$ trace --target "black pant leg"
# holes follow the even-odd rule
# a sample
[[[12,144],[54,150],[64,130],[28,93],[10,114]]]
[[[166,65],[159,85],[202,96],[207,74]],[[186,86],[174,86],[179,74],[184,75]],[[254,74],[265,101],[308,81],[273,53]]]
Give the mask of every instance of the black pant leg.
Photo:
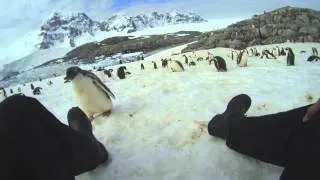
[[[285,166],[288,158],[287,155],[287,142],[290,137],[292,132],[299,127],[302,123],[302,119],[310,105],[298,108],[288,111],[274,114],[255,117],[248,117],[243,120],[232,123],[230,127],[230,132],[227,138],[226,143],[228,147],[238,152],[255,158],[262,161],[276,165],[281,166]]]
[[[22,96],[11,96],[0,104],[0,140],[4,143],[1,149],[1,155],[5,161],[0,161],[1,169],[5,173],[0,173],[0,175],[5,177],[0,179],[18,179],[15,177],[22,177],[27,180],[26,176],[32,179],[74,179],[75,175],[95,168],[100,162],[97,150],[96,144],[86,136],[76,132],[71,128],[65,125],[58,120],[43,106],[36,99]],[[23,174],[16,172],[23,172]]]
[[[288,162],[281,176],[281,180],[320,180],[320,174],[319,170],[320,164],[320,111],[319,114],[305,123],[298,129],[293,133],[289,141],[288,146]]]

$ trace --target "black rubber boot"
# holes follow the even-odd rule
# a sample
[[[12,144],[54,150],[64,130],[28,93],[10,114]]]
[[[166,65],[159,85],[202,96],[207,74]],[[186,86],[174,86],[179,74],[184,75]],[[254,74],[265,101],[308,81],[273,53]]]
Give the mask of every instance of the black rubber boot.
[[[231,121],[235,121],[243,119],[245,116],[245,114],[249,108],[251,104],[251,100],[249,96],[245,94],[241,94],[234,97],[230,100],[224,113],[215,115],[208,124],[208,131],[210,135],[222,138],[222,139],[226,139],[229,133],[229,129]]]
[[[103,163],[107,161],[108,159],[108,153],[103,144],[98,141],[95,137],[92,132],[92,126],[89,120],[83,111],[78,107],[74,107],[70,109],[67,116],[69,126],[78,132],[87,136],[96,144],[96,147],[100,155],[101,159],[101,163]]]

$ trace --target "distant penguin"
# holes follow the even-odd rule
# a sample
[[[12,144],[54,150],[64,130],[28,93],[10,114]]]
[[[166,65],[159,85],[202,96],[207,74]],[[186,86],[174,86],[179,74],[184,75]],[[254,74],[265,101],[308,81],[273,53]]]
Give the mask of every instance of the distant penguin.
[[[41,89],[43,88],[39,87],[35,87],[37,88],[34,88],[33,93],[33,95],[40,95],[41,93]]]
[[[92,121],[95,114],[99,114],[108,115],[111,113],[112,107],[112,102],[111,98],[115,98],[114,94],[110,90],[96,75],[88,71],[83,70],[76,66],[67,69],[65,80],[65,83],[70,82],[72,83],[73,89],[75,93],[77,101],[79,102],[79,106],[82,111],[86,114],[90,121]]]
[[[34,86],[31,82],[30,86],[31,90],[34,90]]]
[[[319,61],[320,59],[320,57],[313,55],[312,55],[306,60],[310,62],[315,61]]]
[[[265,55],[267,59],[272,59],[270,58],[276,59],[276,56],[268,50],[264,50],[262,53],[261,60]]]
[[[203,57],[199,57],[198,56],[197,61],[203,61]]]
[[[312,47],[313,54],[314,56],[318,56],[318,52],[316,48]]]
[[[141,62],[140,69],[142,70],[146,69],[145,68],[143,64]]]
[[[231,59],[233,60],[237,60],[239,56],[240,55],[236,52],[238,51],[233,51],[232,49],[231,54]]]
[[[241,51],[237,58],[237,62],[238,66],[243,67],[247,67],[248,55],[248,54],[245,50],[241,50]]]
[[[7,96],[6,92],[4,88],[0,88],[0,102],[2,102],[5,98],[6,100]]]
[[[144,60],[144,55],[141,55],[141,60]]]
[[[157,65],[156,62],[152,61],[154,69],[157,69]]]
[[[212,60],[213,61],[214,61],[215,66],[218,72],[226,72],[227,70],[226,62],[225,61],[222,57],[218,56],[214,56]]]
[[[48,82],[48,86],[51,86],[53,83],[50,79]]]
[[[21,89],[22,88],[18,87],[17,92],[20,93],[21,93]]]
[[[291,48],[287,47],[286,50],[288,51],[287,54],[287,65],[289,66],[293,66],[294,65],[295,57],[295,56]]]
[[[10,88],[10,93],[13,94],[13,89]]]
[[[300,51],[301,54],[306,53],[306,52],[307,51],[304,50]]]
[[[185,58],[185,64],[189,65],[187,64],[189,64],[188,59],[188,58],[184,53],[183,57]]]
[[[166,68],[168,65],[168,60],[166,59],[161,59],[162,63],[162,68]]]
[[[119,64],[123,64],[122,60],[119,60]]]
[[[126,74],[125,70],[126,70],[128,69],[124,66],[120,66],[117,70],[117,76],[121,79],[125,79],[126,78]]]
[[[196,66],[196,63],[194,61],[190,61],[189,64],[189,66]]]
[[[280,56],[286,56],[286,52],[285,52],[284,48],[281,48],[280,52]]]
[[[41,76],[39,79],[40,83],[42,80]]]
[[[169,60],[168,62],[168,66],[172,71],[173,72],[180,72],[184,71],[184,68],[181,62],[176,60]]]

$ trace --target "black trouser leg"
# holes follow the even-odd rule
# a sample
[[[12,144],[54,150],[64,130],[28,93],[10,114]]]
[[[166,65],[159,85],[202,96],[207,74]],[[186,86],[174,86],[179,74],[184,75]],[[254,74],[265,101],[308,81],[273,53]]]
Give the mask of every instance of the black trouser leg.
[[[55,118],[44,106],[39,103],[36,99],[22,96],[11,96],[0,104],[0,139],[1,145],[0,152],[0,171],[0,179],[42,179],[50,180],[57,179],[65,180],[74,179],[75,175],[95,168],[100,162],[100,158],[97,152],[96,144],[87,137],[78,133],[68,126],[65,125]]]
[[[280,166],[284,166],[287,164],[288,156],[287,150],[288,141],[291,137],[292,133],[302,124],[302,119],[310,105],[298,108],[288,111],[275,114],[268,115],[256,117],[248,117],[243,120],[232,123],[230,127],[230,132],[228,137],[226,141],[227,146],[232,149],[243,154],[250,156],[262,161]]]

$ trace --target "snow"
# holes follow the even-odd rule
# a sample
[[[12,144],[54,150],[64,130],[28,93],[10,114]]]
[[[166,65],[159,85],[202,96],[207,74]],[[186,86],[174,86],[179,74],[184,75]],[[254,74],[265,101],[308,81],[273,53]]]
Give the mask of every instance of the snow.
[[[118,78],[108,79],[106,84],[116,96],[112,113],[109,117],[98,117],[94,122],[94,135],[107,147],[113,161],[107,166],[101,166],[90,172],[78,176],[76,180],[103,180],[107,179],[136,180],[184,179],[188,180],[199,179],[239,180],[258,179],[273,180],[279,178],[282,168],[261,162],[235,152],[227,148],[222,140],[209,136],[205,128],[201,129],[195,122],[202,121],[207,122],[216,114],[224,111],[229,100],[234,96],[241,93],[247,93],[252,99],[252,105],[246,115],[251,116],[256,116],[284,111],[315,102],[320,95],[320,62],[311,63],[306,61],[312,47],[320,48],[320,43],[286,43],[277,45],[281,47],[292,47],[296,56],[296,66],[286,67],[286,57],[281,57],[276,60],[271,60],[256,58],[249,58],[247,67],[241,68],[236,66],[236,62],[231,60],[230,49],[224,48],[196,51],[197,56],[206,57],[208,50],[215,55],[220,55],[226,59],[228,72],[217,72],[214,65],[209,66],[207,61],[196,62],[196,67],[187,67],[184,63],[182,55],[178,55],[171,57],[183,63],[186,71],[173,73],[168,69],[159,68],[154,70],[151,61],[156,61],[159,67],[162,58],[170,57],[172,52],[179,52],[185,45],[162,51],[145,58],[145,60],[131,63],[125,65],[132,74],[125,80],[119,80]],[[48,80],[34,82],[35,87],[41,85],[43,94],[38,96],[32,95],[29,84],[21,88],[24,94],[35,97],[60,119],[63,123],[67,123],[67,113],[70,108],[77,105],[71,84],[63,84],[63,76],[50,79],[54,83],[50,87],[46,84]],[[259,46],[258,49],[275,47],[275,45]],[[146,70],[140,71],[140,63],[144,63]],[[300,50],[306,50],[308,54],[300,54]],[[12,87],[16,92],[17,86]],[[306,97],[312,97],[311,101]]]

